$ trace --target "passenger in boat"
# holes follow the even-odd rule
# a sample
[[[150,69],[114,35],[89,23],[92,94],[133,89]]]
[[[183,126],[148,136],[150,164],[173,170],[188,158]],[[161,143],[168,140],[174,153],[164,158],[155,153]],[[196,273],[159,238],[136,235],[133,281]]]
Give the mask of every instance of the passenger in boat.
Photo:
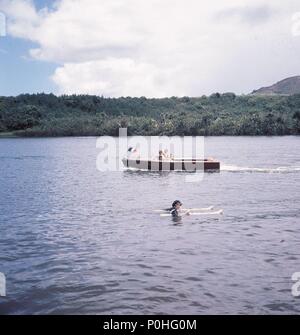
[[[168,149],[164,149],[166,150],[159,150],[159,155],[158,157],[159,161],[166,160],[174,159],[168,154]]]
[[[171,153],[170,155],[168,149],[165,149],[163,153],[164,153],[164,158],[167,160],[174,160],[174,157]]]
[[[179,200],[175,200],[172,204],[172,208],[171,208],[170,212],[173,218],[177,218],[181,217],[185,215],[190,215],[190,212],[188,211],[184,212],[183,213],[181,208],[182,204]]]

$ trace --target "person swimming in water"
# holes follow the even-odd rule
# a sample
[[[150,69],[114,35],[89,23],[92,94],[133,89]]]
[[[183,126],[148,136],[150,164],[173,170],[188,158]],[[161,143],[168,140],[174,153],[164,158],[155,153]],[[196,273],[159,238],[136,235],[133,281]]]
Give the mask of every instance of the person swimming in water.
[[[182,204],[181,201],[177,200],[175,200],[172,204],[172,208],[170,210],[170,214],[171,214],[173,218],[181,218],[181,217],[186,215],[190,215],[190,212],[188,211],[182,211],[182,207],[181,209]]]

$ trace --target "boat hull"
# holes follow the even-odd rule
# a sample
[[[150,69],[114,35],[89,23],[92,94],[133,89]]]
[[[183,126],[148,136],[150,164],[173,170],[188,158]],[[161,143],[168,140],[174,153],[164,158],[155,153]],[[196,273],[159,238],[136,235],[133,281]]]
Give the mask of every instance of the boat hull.
[[[124,158],[122,161],[125,167],[143,170],[158,171],[190,171],[188,172],[197,171],[203,171],[207,172],[211,171],[211,172],[220,170],[220,162],[216,161],[205,160],[189,159],[179,159],[168,161],[149,160],[139,159],[128,159]]]

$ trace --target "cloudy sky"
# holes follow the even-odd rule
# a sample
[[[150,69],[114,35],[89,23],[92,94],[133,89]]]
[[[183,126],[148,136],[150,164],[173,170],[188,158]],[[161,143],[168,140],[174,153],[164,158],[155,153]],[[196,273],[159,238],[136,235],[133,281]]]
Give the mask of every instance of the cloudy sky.
[[[6,18],[6,35],[0,37],[0,95],[14,95],[22,93],[51,92],[58,94],[94,94],[108,96],[142,96],[153,97],[176,96],[199,96],[216,92],[248,93],[257,88],[271,84],[286,77],[300,74],[300,0],[206,0],[70,0],[0,0],[0,12],[4,13]],[[0,35],[4,35],[4,28],[0,21]],[[0,15],[2,23],[4,15]]]

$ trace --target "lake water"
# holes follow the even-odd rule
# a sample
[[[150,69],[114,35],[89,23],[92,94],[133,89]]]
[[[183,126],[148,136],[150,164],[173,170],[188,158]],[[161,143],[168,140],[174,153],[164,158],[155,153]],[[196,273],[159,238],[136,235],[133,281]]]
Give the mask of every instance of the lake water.
[[[0,139],[0,271],[6,275],[6,297],[0,297],[0,314],[95,314],[159,314],[164,313],[191,314],[252,313],[259,314],[300,313],[300,298],[292,295],[292,273],[300,271],[300,195],[299,191],[300,173],[300,137],[210,137],[205,139],[205,153],[222,161],[220,173],[205,174],[204,179],[197,183],[186,182],[186,173],[173,172],[151,173],[143,171],[99,172],[96,168],[97,151],[95,138]],[[167,207],[178,197],[188,207],[206,207],[212,205],[225,211],[222,217],[191,216],[176,224],[169,218],[162,218],[152,210]]]

